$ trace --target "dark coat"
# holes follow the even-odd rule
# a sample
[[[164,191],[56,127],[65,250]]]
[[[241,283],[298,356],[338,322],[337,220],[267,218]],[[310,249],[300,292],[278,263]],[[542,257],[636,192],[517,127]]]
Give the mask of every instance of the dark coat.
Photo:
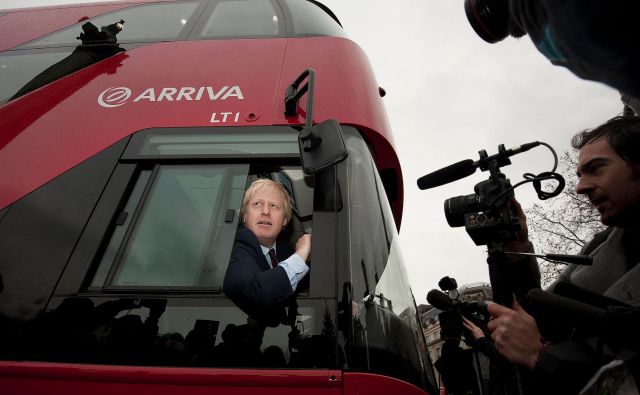
[[[630,327],[628,323],[618,324],[620,330],[617,338],[613,340],[609,334],[583,334],[584,330],[574,330],[573,326],[564,329],[561,319],[544,319],[536,317],[541,332],[548,340],[556,340],[541,356],[537,363],[533,374],[535,384],[541,386],[532,392],[537,393],[553,389],[552,393],[577,393],[600,367],[614,359],[621,359],[624,354],[616,355],[620,342],[636,352],[630,337],[626,337]],[[581,254],[593,256],[593,264],[589,266],[580,266],[572,264],[564,271],[556,282],[549,287],[548,291],[553,292],[559,281],[567,281],[597,296],[601,295],[633,305],[639,306],[638,278],[640,278],[640,266],[628,260],[622,243],[623,229],[611,227],[595,235],[592,241],[581,250]],[[634,369],[638,369],[638,362],[634,362]],[[592,325],[595,329],[598,325],[595,321]],[[610,348],[611,343],[616,347]]]
[[[272,307],[282,306],[283,302],[294,293],[284,268],[278,267],[272,269],[270,263],[263,254],[257,239],[251,231],[245,228],[240,228],[237,232],[229,264],[224,279],[223,290],[237,305],[250,315],[254,315],[257,310]],[[275,246],[279,262],[285,260],[291,256],[295,251],[286,243],[278,241]]]

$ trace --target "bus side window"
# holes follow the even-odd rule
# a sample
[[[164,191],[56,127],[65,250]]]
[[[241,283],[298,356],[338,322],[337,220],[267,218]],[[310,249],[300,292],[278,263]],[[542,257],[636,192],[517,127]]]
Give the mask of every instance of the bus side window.
[[[194,287],[220,290],[226,269],[237,224],[243,188],[246,178],[248,165],[162,165],[150,170],[142,171],[123,211],[117,216],[115,229],[92,283],[92,288],[135,287]]]
[[[277,37],[282,35],[283,31],[283,24],[282,19],[271,1],[258,0],[226,1],[223,0],[218,3],[203,28],[199,36],[203,38],[242,37],[252,36],[267,37]]]
[[[86,20],[81,20],[76,24],[25,44],[18,48],[36,48],[58,46],[74,46],[80,44],[77,37],[82,31],[81,26],[89,21],[99,29],[103,26],[112,24],[121,20],[125,21],[123,30],[117,35],[118,43],[131,42],[166,41],[178,39],[185,32],[187,25],[195,22],[197,9],[200,4],[196,1],[185,1],[183,2],[167,2],[143,5],[136,5],[108,13]]]

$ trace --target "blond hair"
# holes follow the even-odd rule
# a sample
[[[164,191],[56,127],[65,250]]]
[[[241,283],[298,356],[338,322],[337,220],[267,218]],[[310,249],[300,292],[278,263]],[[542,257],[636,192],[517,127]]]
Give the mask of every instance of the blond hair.
[[[287,223],[291,219],[292,213],[293,201],[288,192],[281,183],[275,182],[269,179],[260,178],[252,182],[245,192],[241,208],[240,217],[243,218],[250,200],[256,191],[265,187],[270,187],[274,188],[282,195],[283,201],[283,207]]]

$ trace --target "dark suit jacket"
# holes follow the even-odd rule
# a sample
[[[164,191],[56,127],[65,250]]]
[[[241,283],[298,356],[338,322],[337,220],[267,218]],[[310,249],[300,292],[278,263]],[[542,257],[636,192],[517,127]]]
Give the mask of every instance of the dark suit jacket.
[[[224,279],[223,290],[232,300],[247,312],[262,308],[266,308],[281,305],[288,298],[293,295],[293,290],[284,268],[278,267],[272,269],[270,263],[263,254],[258,241],[253,233],[245,228],[240,228],[237,232],[229,264]],[[275,244],[278,260],[282,261],[288,258],[295,252],[288,244],[279,241]]]

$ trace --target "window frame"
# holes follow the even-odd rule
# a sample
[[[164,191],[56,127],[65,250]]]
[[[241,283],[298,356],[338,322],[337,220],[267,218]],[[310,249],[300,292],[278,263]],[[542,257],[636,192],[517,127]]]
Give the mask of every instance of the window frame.
[[[246,163],[252,166],[302,167],[299,155],[255,154],[244,154],[231,157],[223,155],[190,155],[171,156],[163,158],[159,156],[145,156],[137,159],[126,153],[132,150],[144,136],[156,133],[175,133],[195,131],[202,133],[222,128],[159,128],[143,130],[131,136],[109,181],[68,263],[54,292],[54,296],[76,295],[80,296],[117,295],[164,295],[181,294],[194,296],[199,295],[227,298],[221,290],[209,287],[169,287],[137,286],[133,287],[115,286],[92,287],[91,285],[103,255],[115,229],[117,217],[124,208],[141,172],[152,169],[154,166],[184,164],[241,164]],[[314,245],[319,246],[312,250],[311,261],[319,261],[335,255],[337,239],[336,225],[335,221],[336,213],[319,213],[316,217],[316,195],[321,191],[314,187],[313,231],[323,229],[326,235],[321,233],[314,237]],[[297,295],[303,298],[335,298],[335,265],[312,265],[309,292]],[[297,139],[298,128],[287,126],[256,126],[252,127],[230,127],[230,129],[250,129],[258,132],[276,129],[292,131]],[[126,236],[121,243],[126,244]],[[333,167],[328,173],[335,172]],[[141,202],[146,198],[142,195]],[[132,221],[130,227],[136,224]]]
[[[340,265],[336,280],[337,284],[342,284],[342,296],[339,300],[340,329],[344,336],[338,343],[346,352],[348,370],[386,375],[409,382],[419,387],[433,384],[429,360],[425,361],[420,349],[419,339],[424,345],[424,335],[418,323],[413,325],[412,317],[417,319],[417,313],[408,315],[406,320],[392,307],[394,300],[388,300],[378,287],[387,270],[405,271],[401,259],[391,262],[398,257],[393,253],[397,246],[396,233],[389,203],[371,149],[358,129],[343,126],[346,148],[350,152],[339,175],[346,209],[340,214],[341,228],[350,229],[339,241],[339,253],[346,264]],[[364,204],[361,197],[363,193],[373,197],[368,207],[373,215],[379,215],[384,233],[374,240],[370,222],[360,221],[353,208]],[[359,246],[367,246],[375,243],[386,248],[386,257],[383,261],[374,256],[367,263],[360,259],[366,256],[358,251],[369,251]],[[409,309],[417,311],[412,293],[408,288],[400,297],[410,304]],[[355,187],[365,174],[373,179],[373,184],[367,183],[367,190]],[[356,237],[366,237],[368,242],[352,241]],[[411,343],[409,336],[414,336],[419,342]]]

